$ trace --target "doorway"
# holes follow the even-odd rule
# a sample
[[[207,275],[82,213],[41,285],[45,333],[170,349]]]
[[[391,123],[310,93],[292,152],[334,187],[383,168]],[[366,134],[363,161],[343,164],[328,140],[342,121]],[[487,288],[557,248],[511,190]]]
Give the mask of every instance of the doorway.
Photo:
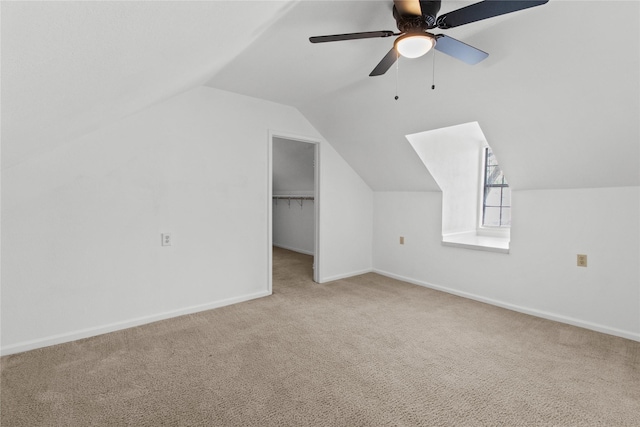
[[[273,252],[274,248],[280,251],[285,250],[307,255],[306,259],[310,259],[313,282],[319,282],[319,214],[320,210],[319,189],[319,142],[308,138],[278,133],[270,133],[268,155],[268,191],[269,207],[268,211],[269,271],[269,291],[273,292]]]

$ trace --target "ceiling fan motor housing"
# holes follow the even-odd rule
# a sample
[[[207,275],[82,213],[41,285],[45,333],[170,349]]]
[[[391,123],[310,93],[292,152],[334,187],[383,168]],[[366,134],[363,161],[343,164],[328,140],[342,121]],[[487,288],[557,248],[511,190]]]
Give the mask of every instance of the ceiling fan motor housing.
[[[441,5],[441,1],[440,0],[436,1],[420,1],[422,14],[422,18],[428,26],[428,29],[434,28],[436,24],[436,17],[440,9]]]
[[[404,33],[411,32],[420,32],[435,28],[437,13],[440,11],[441,1],[420,1],[422,15],[404,15],[398,11],[395,5],[393,7],[393,15],[396,21],[397,26],[400,31]]]

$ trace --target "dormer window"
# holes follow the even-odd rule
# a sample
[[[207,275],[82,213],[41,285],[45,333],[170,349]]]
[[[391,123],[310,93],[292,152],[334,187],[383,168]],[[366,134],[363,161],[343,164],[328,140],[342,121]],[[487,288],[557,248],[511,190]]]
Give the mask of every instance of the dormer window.
[[[511,214],[511,196],[509,186],[499,165],[478,123],[472,122],[459,125],[407,135],[407,139],[442,191],[442,245],[504,253],[509,253]]]

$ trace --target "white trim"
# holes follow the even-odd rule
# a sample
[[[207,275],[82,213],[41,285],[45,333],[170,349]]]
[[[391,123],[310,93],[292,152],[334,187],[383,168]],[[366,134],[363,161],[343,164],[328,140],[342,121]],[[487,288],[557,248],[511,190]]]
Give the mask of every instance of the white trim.
[[[506,239],[510,239],[510,227],[495,227],[481,226],[476,230],[476,234],[479,236],[493,237]]]
[[[273,242],[272,219],[272,204],[273,190],[272,186],[273,164],[272,154],[273,150],[273,137],[314,144],[315,148],[314,153],[314,228],[314,251],[313,272],[313,280],[317,283],[321,283],[320,277],[321,248],[320,243],[320,224],[321,212],[320,208],[321,202],[320,191],[321,171],[321,140],[317,138],[299,135],[287,132],[273,130],[269,129],[268,134],[268,149],[267,170],[268,190],[267,194],[268,212],[267,224],[268,228],[268,275],[269,291],[272,292],[272,248]]]
[[[640,342],[640,333],[633,332],[610,327],[566,316],[535,309],[525,307],[457,290],[443,286],[437,285],[388,272],[382,270],[374,269],[373,272],[381,275],[413,284],[444,292],[466,298],[522,313],[583,328],[636,341]]]
[[[442,245],[445,246],[460,248],[474,250],[489,252],[500,253],[505,254],[509,254],[509,249],[501,248],[493,246],[481,245],[450,241],[442,240]]]
[[[272,199],[273,195],[273,173],[272,169],[273,159],[273,136],[270,130],[268,133],[267,150],[267,196],[266,200],[267,206],[267,291],[272,294],[273,279],[272,281],[273,261],[272,247],[273,233],[272,227],[273,209]]]
[[[314,256],[314,253],[311,251],[309,251],[292,247],[285,245],[278,244],[274,242],[273,246],[277,247],[291,251],[300,253],[308,255]]]
[[[368,273],[374,272],[374,270],[370,269],[363,269],[365,270],[356,271],[348,273],[340,274],[328,277],[322,278],[322,281],[318,283],[325,283],[352,277]]]
[[[263,291],[254,293],[198,305],[191,306],[152,315],[140,317],[96,327],[88,328],[70,332],[54,335],[47,337],[18,343],[2,347],[0,350],[0,355],[8,355],[78,340],[129,328],[151,323],[162,320],[213,309],[271,295],[271,292]]]
[[[476,250],[494,252],[508,254],[509,252],[510,238],[506,238],[491,236],[486,236],[480,235],[474,231],[464,233],[450,233],[442,236],[442,245],[447,246]]]
[[[314,164],[314,190],[315,194],[314,205],[314,216],[315,226],[314,245],[313,278],[315,282],[320,282],[320,269],[319,265],[320,259],[320,228],[321,224],[320,220],[321,216],[320,211],[320,198],[321,166],[321,143],[319,142],[315,142]]]

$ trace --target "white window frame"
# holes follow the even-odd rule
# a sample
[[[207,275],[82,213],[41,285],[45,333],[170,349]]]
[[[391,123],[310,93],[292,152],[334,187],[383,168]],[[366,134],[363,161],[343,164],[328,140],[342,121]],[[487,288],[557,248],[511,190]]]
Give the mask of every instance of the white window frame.
[[[480,171],[478,193],[478,210],[477,235],[481,236],[503,238],[509,238],[511,225],[499,226],[486,226],[483,224],[484,220],[483,216],[484,214],[484,197],[485,191],[487,150],[491,150],[491,146],[485,145],[480,152]]]

